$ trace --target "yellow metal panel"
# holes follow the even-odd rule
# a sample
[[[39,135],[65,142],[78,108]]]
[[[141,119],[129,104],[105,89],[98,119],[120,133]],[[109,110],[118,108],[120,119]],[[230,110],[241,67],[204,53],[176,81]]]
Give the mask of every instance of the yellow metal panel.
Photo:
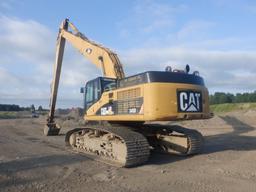
[[[88,120],[96,120],[119,121],[165,121],[187,119],[195,119],[210,118],[211,116],[209,109],[209,104],[208,91],[206,87],[202,86],[189,84],[169,83],[147,83],[139,85],[123,88],[108,92],[104,93],[103,94],[99,102],[95,103],[87,112],[87,116],[84,117]],[[95,114],[103,105],[108,103],[110,99],[108,95],[113,92],[113,96],[111,99],[117,102],[119,94],[119,99],[131,99],[137,96],[143,97],[143,105],[140,114],[110,115],[98,116]],[[203,105],[202,112],[198,113],[190,113],[178,112],[177,99],[177,89],[182,90],[193,90],[202,92],[202,96],[203,98],[202,103]],[[128,96],[123,94],[126,92],[126,94],[129,92]]]
[[[178,113],[177,108],[178,108],[177,103],[177,89],[192,90],[197,90],[202,92],[203,100],[203,113],[209,115],[208,98],[208,92],[206,88],[202,86],[188,84],[170,83],[147,83],[149,84],[144,84],[144,110],[145,120],[168,120],[184,118],[191,116],[201,116],[202,113]]]

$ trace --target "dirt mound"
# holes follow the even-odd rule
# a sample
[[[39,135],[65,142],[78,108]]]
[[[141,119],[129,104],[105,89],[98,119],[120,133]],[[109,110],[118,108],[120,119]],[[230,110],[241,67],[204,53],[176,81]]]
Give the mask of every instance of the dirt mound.
[[[68,114],[66,115],[73,118],[78,119],[82,117],[84,113],[83,114],[83,109],[81,108],[72,108]]]

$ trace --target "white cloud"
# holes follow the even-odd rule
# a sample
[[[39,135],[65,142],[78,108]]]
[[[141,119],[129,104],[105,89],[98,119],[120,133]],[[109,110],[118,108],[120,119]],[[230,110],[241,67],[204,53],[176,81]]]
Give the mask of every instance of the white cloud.
[[[5,69],[4,68],[0,68],[0,82],[4,82],[7,83],[5,82],[14,83],[19,83],[19,79],[13,75]],[[4,85],[8,86],[9,85],[3,84]],[[7,80],[9,81],[6,81]]]
[[[5,87],[5,89],[1,89],[0,96],[4,95],[9,97],[13,97],[15,95],[19,97],[26,97],[30,96],[33,97],[36,91],[29,92],[25,89],[32,89],[42,85],[44,81],[42,75],[42,79],[39,78],[41,74],[38,70],[40,66],[44,63],[48,64],[51,59],[50,48],[53,47],[46,42],[53,40],[52,33],[44,26],[32,20],[22,21],[16,18],[12,18],[4,16],[0,16],[0,25],[2,26],[0,30],[0,58],[1,56],[0,64],[1,68],[6,68],[5,73],[9,75],[6,77],[6,81],[0,81],[1,87]],[[12,81],[15,77],[18,81]],[[4,86],[6,83],[8,86]],[[5,94],[1,93],[5,91]]]
[[[123,54],[123,60],[130,74],[148,70],[163,70],[167,65],[171,65],[174,68],[184,68],[186,64],[190,64],[192,70],[199,70],[204,79],[211,92],[220,90],[224,90],[232,92],[247,91],[251,91],[256,90],[255,73],[256,75],[256,52],[254,51],[249,52],[241,51],[220,51],[200,50],[172,47],[174,48],[159,48],[135,49]]]
[[[45,60],[51,61],[52,55],[51,51],[53,48],[54,43],[49,43],[54,41],[54,37],[52,32],[48,28],[41,24],[32,20],[22,21],[16,18],[12,18],[3,16],[0,19],[1,28],[0,31],[1,35],[0,37],[1,49],[1,53],[5,53],[6,57],[10,58],[14,56],[20,59],[32,62],[45,62]]]
[[[189,8],[184,4],[172,5],[166,3],[162,3],[151,0],[139,0],[135,1],[133,9],[132,8],[126,18],[122,18],[118,24],[118,26],[120,29],[120,36],[124,38],[130,38],[134,33],[138,36],[142,36],[149,35],[156,32],[160,32],[164,30],[172,27],[175,23],[175,18],[176,14],[181,13]]]
[[[224,51],[219,49],[218,46],[224,43],[220,40],[206,40],[196,46],[192,44],[181,46],[177,44],[171,47],[162,45],[157,47],[149,46],[146,48],[139,46],[136,48],[121,51],[119,55],[126,71],[128,75],[130,75],[149,70],[164,70],[166,65],[170,65],[174,68],[183,68],[187,63],[191,65],[191,70],[199,70],[205,80],[211,92],[221,90],[234,92],[239,91],[254,91],[256,86],[255,80],[256,68],[256,55],[255,51],[243,51],[239,50]],[[32,20],[23,20],[2,16],[0,19],[0,59],[0,98],[49,98],[55,52],[56,36],[55,32],[44,25]],[[84,85],[86,81],[101,75],[101,71],[91,64],[67,43],[66,51],[64,57],[62,74],[60,83],[59,98],[81,98],[79,88]],[[180,32],[184,37],[191,30],[200,30],[205,27],[209,27],[208,23],[200,22],[196,24],[192,22],[186,26],[197,26],[195,27],[184,27]],[[216,45],[215,49],[201,49],[211,44]],[[230,39],[225,43],[236,41],[236,39]],[[153,14],[158,15],[162,12],[157,11]]]
[[[177,13],[186,9],[186,6],[182,4],[177,6],[172,6],[162,3],[156,3],[155,1],[149,0],[145,0],[143,1],[137,1],[137,3],[134,8],[134,12],[133,16],[136,17],[137,20],[140,24],[139,28],[140,27],[142,32],[152,32],[156,30],[160,30],[164,28],[172,26],[174,21],[173,16]]]
[[[48,98],[50,91],[50,85],[52,78],[54,60],[55,54],[56,34],[47,27],[33,20],[21,20],[17,18],[13,18],[2,16],[0,19],[0,25],[2,26],[0,29],[0,59],[1,78],[0,85],[0,98]],[[91,66],[80,54],[69,45],[67,44],[64,56],[63,67],[61,78],[59,93],[59,98],[80,98],[79,87],[84,85],[85,81],[91,78],[93,78],[98,74],[96,68]],[[71,94],[76,90],[77,94]]]
[[[214,24],[215,23],[206,21],[200,20],[194,20],[185,24],[177,33],[177,38],[182,39],[190,37],[193,35],[201,36],[202,35],[202,31],[206,30],[204,29],[209,29],[209,28],[214,26]]]

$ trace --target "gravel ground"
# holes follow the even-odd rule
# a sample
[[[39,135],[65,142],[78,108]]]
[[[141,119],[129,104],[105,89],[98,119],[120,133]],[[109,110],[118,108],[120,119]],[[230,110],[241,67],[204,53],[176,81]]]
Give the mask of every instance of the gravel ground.
[[[154,192],[161,191],[192,191],[199,192],[212,191],[216,192],[227,191],[255,191],[256,187],[256,126],[255,111],[229,113],[215,117],[209,120],[201,121],[188,121],[180,123],[184,126],[199,130],[205,137],[205,146],[204,150],[201,154],[190,157],[182,157],[171,155],[152,153],[148,162],[144,165],[130,169],[114,167],[97,161],[93,161],[84,155],[78,154],[65,147],[64,140],[64,135],[68,128],[62,128],[60,136],[48,137],[44,137],[42,133],[44,118],[29,119],[0,120],[0,191],[61,191],[99,191],[117,191],[122,192],[135,191],[146,192],[150,191]],[[73,124],[65,122],[66,126]]]

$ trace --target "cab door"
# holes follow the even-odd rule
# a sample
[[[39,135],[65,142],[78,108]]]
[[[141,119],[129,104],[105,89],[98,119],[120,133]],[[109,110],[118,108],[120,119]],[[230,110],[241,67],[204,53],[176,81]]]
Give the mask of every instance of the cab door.
[[[87,83],[85,89],[86,89],[85,96],[85,109],[86,111],[95,103],[99,100],[101,96],[101,92],[100,79],[98,78],[95,79],[88,82]]]

